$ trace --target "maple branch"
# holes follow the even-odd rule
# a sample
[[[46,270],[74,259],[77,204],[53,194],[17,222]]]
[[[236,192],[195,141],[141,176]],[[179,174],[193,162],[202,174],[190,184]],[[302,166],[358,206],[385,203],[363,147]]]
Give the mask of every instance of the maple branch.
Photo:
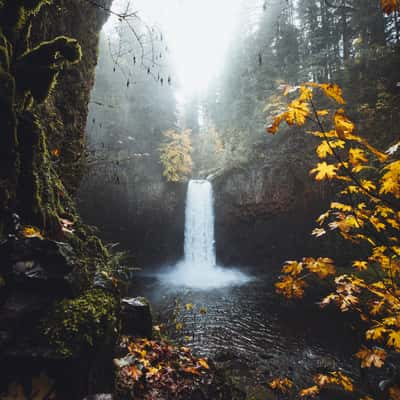
[[[331,144],[324,127],[322,122],[319,117],[317,110],[314,103],[312,99],[310,99],[310,103],[312,107],[315,117],[315,119],[320,130],[323,133],[325,141],[327,142],[330,149],[332,153],[338,161],[352,181],[366,194],[368,198],[379,200],[383,202],[385,200],[381,198],[372,194],[367,190],[365,189],[354,175],[347,167],[344,163],[340,156],[335,149]],[[371,230],[366,226],[364,225],[368,232],[379,241],[380,244],[386,246],[391,253],[395,255],[397,254],[391,249],[390,243],[383,241],[376,230]],[[348,193],[349,198],[351,205],[353,215],[356,220],[357,224],[361,227],[360,221],[357,214],[354,200],[352,194]],[[374,267],[374,272],[379,276],[377,272]]]
[[[395,204],[393,204],[388,200],[375,194],[371,193],[368,189],[364,188],[357,178],[352,172],[345,164],[339,155],[336,151],[331,145],[329,138],[327,137],[325,128],[324,128],[312,99],[309,100],[311,104],[316,118],[317,124],[323,134],[326,141],[329,147],[333,154],[345,171],[350,178],[366,195],[372,199],[375,199],[381,201],[386,204],[393,208],[397,208]]]

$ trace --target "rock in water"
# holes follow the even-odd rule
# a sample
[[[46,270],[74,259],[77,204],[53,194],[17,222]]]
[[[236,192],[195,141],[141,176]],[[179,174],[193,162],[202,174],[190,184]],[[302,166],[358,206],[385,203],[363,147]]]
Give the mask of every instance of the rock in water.
[[[139,297],[135,298],[126,298],[122,299],[121,305],[122,311],[122,332],[130,336],[152,338],[152,318],[150,306],[146,299]]]

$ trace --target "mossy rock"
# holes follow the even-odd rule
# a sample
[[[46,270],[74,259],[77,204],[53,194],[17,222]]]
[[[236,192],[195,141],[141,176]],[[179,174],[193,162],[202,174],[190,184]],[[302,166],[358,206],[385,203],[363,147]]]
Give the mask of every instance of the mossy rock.
[[[89,352],[100,346],[113,346],[119,333],[119,317],[118,319],[119,305],[117,299],[111,294],[100,289],[91,289],[84,293],[80,296],[73,299],[66,299],[56,303],[53,309],[43,323],[43,332],[51,345],[53,346],[57,354],[66,358]]]

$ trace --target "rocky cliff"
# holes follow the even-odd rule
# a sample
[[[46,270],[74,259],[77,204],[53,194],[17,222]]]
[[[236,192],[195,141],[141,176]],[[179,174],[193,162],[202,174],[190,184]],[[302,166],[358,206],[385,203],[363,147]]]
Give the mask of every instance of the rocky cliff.
[[[279,266],[282,261],[318,253],[325,254],[325,241],[312,237],[311,233],[315,225],[315,220],[328,206],[332,190],[328,186],[319,184],[310,176],[309,172],[316,160],[313,140],[293,129],[273,138],[262,150],[262,157],[256,157],[248,162],[219,172],[212,176],[215,196],[216,234],[216,242],[217,256],[220,262],[226,265],[259,265],[268,268],[272,265]]]
[[[99,240],[80,221],[71,196],[80,178],[84,130],[97,56],[98,33],[107,16],[102,7],[110,6],[111,1],[96,1],[97,6],[86,0],[57,0],[53,2],[41,0],[0,1],[0,151],[0,363],[3,367],[0,390],[18,398],[30,398],[37,389],[47,398],[54,396],[55,385],[51,378],[40,372],[45,369],[57,378],[59,398],[79,398],[96,379],[88,380],[95,354],[103,358],[107,344],[112,346],[116,328],[117,297],[109,291],[94,285],[94,275],[110,261],[108,253]],[[86,337],[86,343],[73,343],[76,337]],[[87,351],[100,345],[101,352]]]
[[[47,136],[52,150],[56,150],[57,167],[64,184],[73,194],[79,184],[85,159],[85,142],[84,137],[91,91],[94,83],[95,73],[98,57],[99,33],[108,16],[106,10],[111,6],[112,0],[99,0],[95,2],[84,0],[55,0],[50,7],[44,7],[34,21],[32,29],[32,41],[33,45],[60,35],[66,35],[77,39],[82,49],[82,59],[79,64],[73,65],[63,71],[58,77],[57,88],[49,99],[39,109],[42,120],[48,132]]]

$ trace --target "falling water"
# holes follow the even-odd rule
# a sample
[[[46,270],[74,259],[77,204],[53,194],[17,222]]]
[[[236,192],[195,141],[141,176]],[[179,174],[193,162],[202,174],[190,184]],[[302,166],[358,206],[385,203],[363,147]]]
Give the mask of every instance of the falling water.
[[[214,216],[213,195],[212,186],[210,182],[206,180],[191,180],[188,185],[185,218],[185,227],[184,258],[171,270],[165,273],[159,275],[160,279],[171,285],[189,287],[199,289],[209,289],[242,284],[248,282],[250,278],[241,272],[236,270],[219,267],[216,262],[214,234]]]
[[[210,271],[216,267],[216,260],[214,242],[214,224],[213,201],[213,196],[211,182],[204,180],[190,180],[188,187],[185,218],[184,262],[187,268],[196,270],[200,269],[205,273]]]

